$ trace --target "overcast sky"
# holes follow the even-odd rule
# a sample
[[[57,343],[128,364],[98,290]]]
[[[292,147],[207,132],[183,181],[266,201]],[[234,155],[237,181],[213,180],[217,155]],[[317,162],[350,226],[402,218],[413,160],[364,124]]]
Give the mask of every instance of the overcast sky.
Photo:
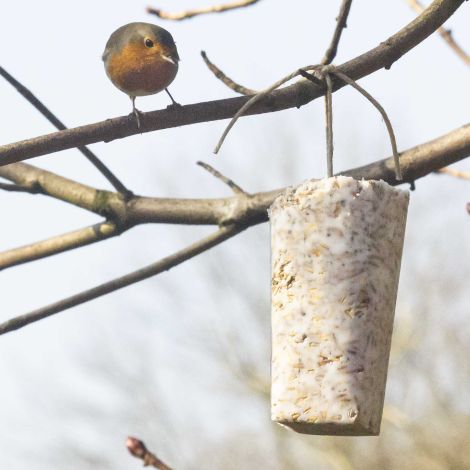
[[[220,379],[200,344],[226,313],[244,309],[248,296],[259,295],[262,307],[269,307],[269,232],[266,223],[166,274],[73,309],[0,338],[0,440],[7,445],[0,454],[1,469],[50,468],[47,458],[56,443],[63,451],[67,437],[81,449],[99,449],[93,416],[83,422],[83,416],[95,409],[104,413],[98,420],[109,429],[102,447],[116,450],[114,468],[130,468],[122,443],[126,433],[141,432],[148,408],[145,400],[133,409],[125,427],[112,428],[114,407],[133,408],[127,401],[134,386],[145,390],[147,384],[126,382],[132,376],[153,377],[149,382],[162,394],[160,415],[181,405],[184,413],[170,413],[181,442],[186,442],[185,426],[211,439],[226,433],[232,419],[249,429],[270,418],[255,404],[244,404],[246,413],[229,418],[237,396],[214,388]],[[130,113],[130,100],[108,81],[100,58],[108,37],[118,26],[135,21],[156,22],[172,32],[182,60],[179,73],[169,90],[182,105],[235,95],[210,74],[199,55],[202,50],[231,77],[250,88],[264,88],[300,66],[318,62],[331,38],[339,1],[300,0],[296,1],[265,0],[248,9],[196,18],[179,23],[159,21],[145,12],[147,5],[175,10],[212,3],[208,1],[88,1],[26,0],[5,2],[0,19],[1,66],[29,88],[71,128]],[[176,128],[93,145],[93,149],[132,191],[142,195],[176,197],[221,197],[229,194],[226,188],[194,164],[198,159],[208,162],[251,192],[266,190],[325,175],[323,102],[318,100],[300,109],[241,119],[233,129],[217,158],[211,152],[227,122],[216,122]],[[138,268],[175,251],[215,229],[211,227],[161,226],[138,227],[120,237],[0,273],[1,320],[14,316]],[[385,107],[395,128],[400,151],[439,136],[469,122],[469,70],[437,36],[427,40],[392,66],[360,81]],[[457,272],[469,279],[470,231],[465,205],[470,199],[470,184],[443,176],[431,175],[417,182],[417,190],[412,194],[398,306],[412,304],[413,283],[426,273],[426,281],[441,286]],[[2,193],[0,197],[1,216],[0,249],[4,250],[94,223],[97,216],[45,197]],[[365,164],[391,154],[385,126],[376,111],[362,97],[348,88],[334,94],[335,165],[338,170]],[[335,63],[339,64],[379,44],[415,16],[404,1],[355,0]],[[7,83],[0,80],[0,100],[3,112],[0,143],[5,144],[52,132],[52,126]],[[34,159],[30,163],[99,188],[110,187],[80,153],[73,149]],[[456,38],[470,51],[470,6],[466,3],[448,23]],[[268,343],[268,310],[257,331],[246,331],[247,351],[256,351],[258,334],[263,336],[263,355]],[[469,313],[463,289],[455,291],[448,315],[457,321]],[[137,106],[145,112],[169,105],[166,93],[137,99]],[[174,441],[162,444],[174,462],[180,457]],[[152,357],[156,362],[142,365],[142,357]],[[135,344],[148,353],[134,354]],[[249,325],[249,311],[241,317]],[[470,170],[467,161],[457,167]],[[68,412],[76,405],[76,418]],[[218,423],[204,422],[204,415]]]

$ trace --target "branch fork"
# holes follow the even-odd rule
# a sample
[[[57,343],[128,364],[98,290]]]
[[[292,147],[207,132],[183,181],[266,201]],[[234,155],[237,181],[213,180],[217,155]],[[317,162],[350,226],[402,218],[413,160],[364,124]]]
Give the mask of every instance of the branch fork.
[[[121,221],[121,225],[105,222],[28,246],[0,253],[0,266],[8,267],[82,246],[110,237],[133,225],[145,223],[164,223],[218,225],[219,230],[188,247],[139,270],[24,315],[12,319],[0,325],[0,335],[165,271],[236,235],[246,228],[267,220],[267,209],[283,189],[249,195],[235,183],[206,164],[205,169],[229,186],[234,193],[235,197],[215,199],[183,199],[153,198],[136,196],[129,200],[121,194],[99,190],[19,162],[26,159],[96,142],[125,137],[137,133],[124,118],[117,118],[7,145],[0,146],[0,177],[10,180],[14,185],[1,185],[0,189],[35,191],[72,204],[78,207]],[[325,94],[326,86],[315,75],[320,65],[314,65],[295,71],[256,95],[182,106],[178,110],[146,112],[148,122],[144,132],[234,117],[219,143],[219,148],[233,123],[243,114],[259,114],[301,106]],[[347,83],[366,94],[355,81],[392,63],[425,39],[453,14],[464,0],[434,0],[425,13],[377,47],[335,68],[331,67],[322,70],[339,79],[332,82],[331,88],[338,89]],[[406,174],[406,181],[411,182],[470,155],[470,124],[446,135],[403,152],[400,160]],[[396,157],[398,153],[394,151],[395,160],[389,158],[341,173],[357,179],[382,179],[394,185],[399,183],[393,170],[398,168]],[[305,80],[300,80],[293,85],[277,90],[284,83],[307,72],[314,72]]]

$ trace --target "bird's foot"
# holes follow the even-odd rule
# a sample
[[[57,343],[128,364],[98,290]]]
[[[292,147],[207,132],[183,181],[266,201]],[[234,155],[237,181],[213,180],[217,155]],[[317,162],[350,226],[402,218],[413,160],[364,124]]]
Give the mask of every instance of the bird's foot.
[[[141,127],[141,117],[143,117],[143,113],[139,110],[136,108],[134,108],[132,112],[129,114],[129,118],[133,119],[135,118],[137,124],[137,128],[140,129]]]
[[[127,188],[121,192],[122,197],[125,203],[129,202],[129,201],[135,197],[135,194],[130,190],[128,190]]]
[[[175,101],[174,102],[166,107],[167,110],[176,110],[182,107],[183,106]]]

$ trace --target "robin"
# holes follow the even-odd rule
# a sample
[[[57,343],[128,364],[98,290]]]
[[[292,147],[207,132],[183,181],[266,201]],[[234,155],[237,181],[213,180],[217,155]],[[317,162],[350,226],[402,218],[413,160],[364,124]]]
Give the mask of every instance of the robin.
[[[170,33],[157,25],[146,23],[137,22],[124,25],[113,32],[108,40],[102,57],[107,75],[113,84],[131,98],[132,104],[132,111],[136,118],[138,127],[140,128],[140,111],[135,108],[135,97],[150,95],[165,90],[171,99],[173,106],[179,106],[167,89],[177,75],[179,58],[175,43]]]

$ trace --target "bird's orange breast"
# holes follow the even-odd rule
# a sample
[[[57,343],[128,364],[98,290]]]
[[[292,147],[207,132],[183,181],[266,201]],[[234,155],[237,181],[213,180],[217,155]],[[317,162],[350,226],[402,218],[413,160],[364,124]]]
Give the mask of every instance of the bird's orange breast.
[[[106,71],[109,77],[116,87],[130,96],[143,96],[157,93],[168,87],[175,77],[178,70],[178,65],[170,62],[162,57],[163,51],[159,48],[153,48],[150,51],[138,44],[128,44],[119,51],[110,55],[106,62]]]

